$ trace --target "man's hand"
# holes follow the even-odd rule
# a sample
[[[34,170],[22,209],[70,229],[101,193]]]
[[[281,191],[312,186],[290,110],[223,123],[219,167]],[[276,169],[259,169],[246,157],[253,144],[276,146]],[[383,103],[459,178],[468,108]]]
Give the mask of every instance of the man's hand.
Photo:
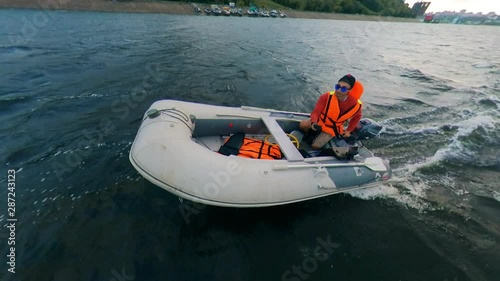
[[[351,136],[351,132],[347,130],[345,130],[343,134],[343,137],[347,138]]]
[[[317,131],[320,126],[316,123],[312,122],[311,124],[311,128],[313,131]]]

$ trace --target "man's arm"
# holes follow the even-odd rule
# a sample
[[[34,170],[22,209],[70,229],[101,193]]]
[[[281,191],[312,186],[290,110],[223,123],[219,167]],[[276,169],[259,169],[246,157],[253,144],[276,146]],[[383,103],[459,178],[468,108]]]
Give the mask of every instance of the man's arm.
[[[310,115],[310,118],[313,123],[317,123],[319,121],[319,117],[321,112],[325,107],[328,100],[328,93],[324,93],[326,94],[321,95],[317,102],[315,107],[313,111]]]
[[[352,132],[354,130],[361,119],[362,115],[362,109],[360,108],[356,114],[349,120],[349,122],[348,126],[347,131]]]

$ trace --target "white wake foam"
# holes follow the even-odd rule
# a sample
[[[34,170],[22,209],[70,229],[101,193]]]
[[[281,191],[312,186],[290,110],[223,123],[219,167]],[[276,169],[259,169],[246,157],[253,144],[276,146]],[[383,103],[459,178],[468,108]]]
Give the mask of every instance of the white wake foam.
[[[451,139],[449,144],[446,147],[439,149],[430,160],[425,162],[435,163],[443,160],[450,156],[455,158],[470,158],[468,157],[474,153],[464,147],[463,143],[460,140],[461,137],[469,136],[472,132],[481,127],[488,131],[495,129],[494,121],[491,116],[476,116],[469,119],[462,121],[457,124],[458,130],[455,134]]]
[[[430,209],[430,205],[423,200],[426,196],[426,190],[430,187],[423,181],[417,180],[411,175],[407,174],[408,170],[405,172],[397,176],[393,176],[391,180],[379,186],[371,188],[349,192],[350,195],[357,198],[367,200],[371,200],[379,198],[387,199],[391,199],[406,207],[415,209],[421,212],[423,212]]]
[[[422,211],[430,210],[433,208],[427,201],[426,190],[430,188],[429,183],[418,176],[418,169],[424,167],[437,163],[450,157],[469,157],[471,152],[466,149],[459,138],[469,135],[481,126],[488,131],[495,129],[493,118],[489,116],[475,116],[453,125],[459,128],[446,146],[440,149],[431,157],[429,157],[418,163],[409,163],[402,167],[393,171],[393,176],[390,181],[380,186],[366,189],[349,192],[350,196],[366,200],[372,200],[378,198],[383,198],[392,199],[401,204],[407,207]],[[441,182],[452,189],[454,188],[454,183],[452,179],[441,177]],[[434,132],[435,127],[426,129],[413,131],[416,132]],[[495,199],[500,201],[500,193],[496,193]],[[459,193],[466,193],[466,191],[456,191]]]
[[[500,192],[494,191],[493,194],[493,198],[499,202],[500,202]]]

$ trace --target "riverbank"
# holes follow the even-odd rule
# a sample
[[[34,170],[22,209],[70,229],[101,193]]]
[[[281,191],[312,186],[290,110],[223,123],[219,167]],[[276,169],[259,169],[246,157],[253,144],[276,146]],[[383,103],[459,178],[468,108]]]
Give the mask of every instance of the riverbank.
[[[157,13],[179,14],[194,15],[196,14],[191,4],[183,2],[114,2],[107,0],[37,0],[0,0],[0,8],[17,8],[40,9],[72,10],[89,11],[122,12]],[[318,19],[343,20],[370,21],[405,22],[417,22],[418,20],[414,19],[390,17],[345,14],[312,12],[300,11],[291,11],[285,11],[289,18],[295,18]]]

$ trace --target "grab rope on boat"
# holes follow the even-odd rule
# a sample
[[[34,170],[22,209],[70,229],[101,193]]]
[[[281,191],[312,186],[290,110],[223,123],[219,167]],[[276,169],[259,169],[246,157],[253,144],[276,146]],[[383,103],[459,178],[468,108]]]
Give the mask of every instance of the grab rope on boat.
[[[146,116],[142,121],[142,122],[148,118],[152,119],[156,118],[162,114],[163,114],[176,119],[188,127],[191,132],[196,138],[197,140],[203,144],[206,148],[210,150],[210,147],[207,146],[194,131],[194,130],[187,122],[191,121],[193,123],[195,122],[196,118],[197,117],[191,114],[189,117],[185,113],[177,109],[173,108],[168,108],[166,109],[151,109],[146,112]]]

